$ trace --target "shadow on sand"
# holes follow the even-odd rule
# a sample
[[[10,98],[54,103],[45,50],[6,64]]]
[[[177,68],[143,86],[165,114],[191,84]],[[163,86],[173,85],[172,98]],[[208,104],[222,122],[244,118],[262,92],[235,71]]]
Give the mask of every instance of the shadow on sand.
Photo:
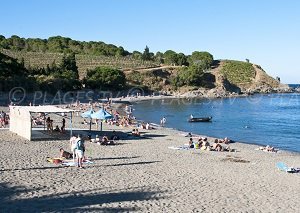
[[[131,188],[120,191],[101,191],[101,189],[86,191],[80,191],[69,193],[60,193],[43,196],[25,198],[27,193],[28,195],[41,189],[30,189],[23,186],[11,186],[7,183],[0,183],[0,204],[1,212],[93,212],[126,212],[141,211],[141,209],[135,206],[132,202],[139,201],[146,201],[154,199],[156,200],[165,198],[161,196],[162,191],[151,188]],[[108,207],[113,203],[114,207]],[[121,202],[128,202],[125,204]]]

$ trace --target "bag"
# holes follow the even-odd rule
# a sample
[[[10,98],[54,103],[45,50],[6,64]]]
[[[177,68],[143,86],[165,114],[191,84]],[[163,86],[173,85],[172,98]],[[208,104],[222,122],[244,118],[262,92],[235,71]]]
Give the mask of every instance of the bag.
[[[75,149],[79,150],[83,150],[83,141],[82,140],[78,140],[76,143],[76,148]]]

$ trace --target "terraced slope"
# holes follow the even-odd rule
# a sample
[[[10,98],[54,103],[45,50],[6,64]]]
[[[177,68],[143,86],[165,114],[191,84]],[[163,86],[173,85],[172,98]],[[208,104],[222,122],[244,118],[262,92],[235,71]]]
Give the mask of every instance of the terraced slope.
[[[156,63],[151,61],[146,61],[134,59],[130,56],[124,57],[112,57],[100,56],[82,55],[76,54],[76,63],[79,70],[79,74],[81,78],[85,76],[88,69],[92,69],[99,66],[106,66],[118,68],[125,70],[150,68],[160,66]],[[24,52],[18,51],[18,52],[7,50],[1,50],[4,54],[17,59],[20,61],[24,58],[25,67],[45,67],[54,63],[59,64],[64,54],[56,53],[50,53],[28,52]]]

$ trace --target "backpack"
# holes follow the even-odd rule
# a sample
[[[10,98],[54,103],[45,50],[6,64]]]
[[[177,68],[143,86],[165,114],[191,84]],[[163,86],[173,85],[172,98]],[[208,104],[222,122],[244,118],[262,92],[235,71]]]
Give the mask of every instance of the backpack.
[[[79,150],[83,150],[83,142],[80,138],[79,140],[77,140],[76,144],[76,148],[75,149]]]

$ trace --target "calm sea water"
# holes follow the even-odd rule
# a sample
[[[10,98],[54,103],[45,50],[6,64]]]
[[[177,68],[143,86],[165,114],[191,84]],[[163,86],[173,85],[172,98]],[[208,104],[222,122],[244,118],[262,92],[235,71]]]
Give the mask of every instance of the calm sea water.
[[[200,134],[223,138],[228,137],[234,140],[253,144],[270,145],[280,149],[300,152],[300,94],[293,93],[291,94],[283,94],[257,95],[246,97],[218,99],[172,99],[144,101],[140,102],[134,104],[134,115],[139,119],[149,122],[158,124],[164,115],[167,120],[166,127],[173,128],[196,134]],[[189,123],[187,121],[191,113],[196,117],[213,116],[213,121],[208,123]]]

